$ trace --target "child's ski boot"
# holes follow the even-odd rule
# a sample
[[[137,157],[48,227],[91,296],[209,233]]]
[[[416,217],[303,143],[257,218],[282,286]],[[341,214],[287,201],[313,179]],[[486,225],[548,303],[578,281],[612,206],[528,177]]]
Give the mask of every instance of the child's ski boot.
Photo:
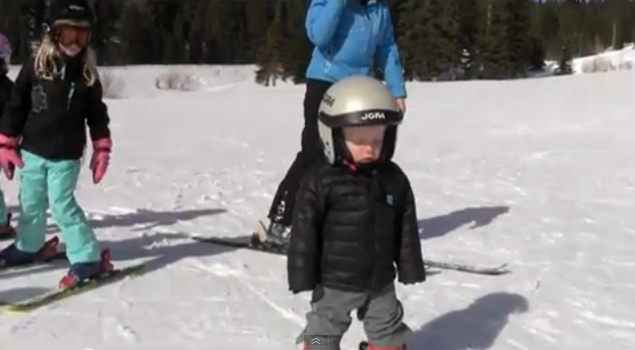
[[[374,347],[367,342],[365,341],[363,341],[359,343],[359,345],[358,349],[361,350],[375,350],[378,348]],[[405,345],[398,348],[393,349],[395,350],[406,350],[406,346]],[[394,350],[392,349],[381,349],[384,350]]]
[[[111,262],[110,254],[109,250],[104,250],[101,257],[101,261],[96,262],[76,263],[71,265],[66,275],[62,277],[59,283],[60,288],[72,288],[84,282],[97,279],[111,272],[114,268]]]
[[[46,242],[44,246],[37,252],[32,253],[19,250],[13,243],[0,252],[0,267],[10,267],[28,265],[39,261],[46,262],[58,255],[59,238],[55,237]]]
[[[10,239],[15,237],[16,233],[15,229],[11,226],[11,219],[12,215],[9,213],[7,216],[6,224],[4,225],[0,225],[0,240],[5,240]]]
[[[261,221],[258,222],[256,234],[254,237],[257,238],[259,244],[262,245],[283,249],[287,247],[289,241],[291,228],[283,225],[272,220],[268,226],[268,227]]]

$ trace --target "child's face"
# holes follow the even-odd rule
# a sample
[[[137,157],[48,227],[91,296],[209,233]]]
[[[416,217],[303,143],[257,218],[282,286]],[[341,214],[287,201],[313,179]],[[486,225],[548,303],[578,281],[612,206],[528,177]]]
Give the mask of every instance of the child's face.
[[[347,147],[355,163],[361,164],[374,162],[378,160],[380,156],[383,143],[386,126],[382,125],[374,125],[372,126],[348,127],[343,128],[344,139]]]
[[[90,36],[90,30],[84,28],[67,25],[62,25],[57,28],[57,40],[62,51],[68,56],[73,57],[77,55],[87,46]]]

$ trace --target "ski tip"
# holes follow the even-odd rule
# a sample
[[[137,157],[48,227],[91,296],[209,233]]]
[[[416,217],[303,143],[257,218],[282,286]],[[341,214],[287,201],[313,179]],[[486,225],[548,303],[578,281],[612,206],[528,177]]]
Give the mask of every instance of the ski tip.
[[[15,315],[24,314],[29,312],[33,310],[28,306],[24,305],[23,306],[21,302],[16,303],[6,302],[1,304],[0,305],[0,311],[2,315]]]
[[[507,266],[509,266],[508,263],[504,263],[496,268],[498,270],[505,273],[510,273],[513,271]]]
[[[513,272],[511,269],[506,269],[502,268],[500,269],[495,269],[491,271],[488,271],[490,272],[486,274],[497,276],[503,275],[510,274]]]
[[[2,310],[2,314],[13,315],[22,315],[27,313],[31,310],[25,310],[20,307],[12,305],[7,305],[1,308],[4,310]]]
[[[268,235],[267,231],[268,231],[266,224],[261,220],[259,220],[258,223],[255,233],[255,235],[257,235],[259,241],[263,242],[266,241]]]

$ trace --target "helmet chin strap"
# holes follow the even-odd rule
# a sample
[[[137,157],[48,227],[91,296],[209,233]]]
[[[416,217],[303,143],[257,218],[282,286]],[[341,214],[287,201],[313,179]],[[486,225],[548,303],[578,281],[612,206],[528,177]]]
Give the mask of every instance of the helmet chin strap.
[[[335,161],[338,162],[348,164],[353,164],[355,163],[351,154],[345,142],[342,128],[334,128],[332,131],[332,139],[335,157]]]

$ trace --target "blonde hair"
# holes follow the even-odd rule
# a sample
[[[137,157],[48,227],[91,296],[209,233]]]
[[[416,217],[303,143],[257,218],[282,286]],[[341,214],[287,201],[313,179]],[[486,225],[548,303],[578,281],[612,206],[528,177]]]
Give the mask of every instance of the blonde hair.
[[[62,56],[58,47],[49,37],[45,37],[36,53],[34,61],[34,67],[36,75],[39,79],[51,80],[62,73],[58,67],[57,62]],[[87,48],[83,58],[84,66],[83,64],[82,74],[87,86],[92,86],[99,79],[96,64],[95,55],[92,49]]]

